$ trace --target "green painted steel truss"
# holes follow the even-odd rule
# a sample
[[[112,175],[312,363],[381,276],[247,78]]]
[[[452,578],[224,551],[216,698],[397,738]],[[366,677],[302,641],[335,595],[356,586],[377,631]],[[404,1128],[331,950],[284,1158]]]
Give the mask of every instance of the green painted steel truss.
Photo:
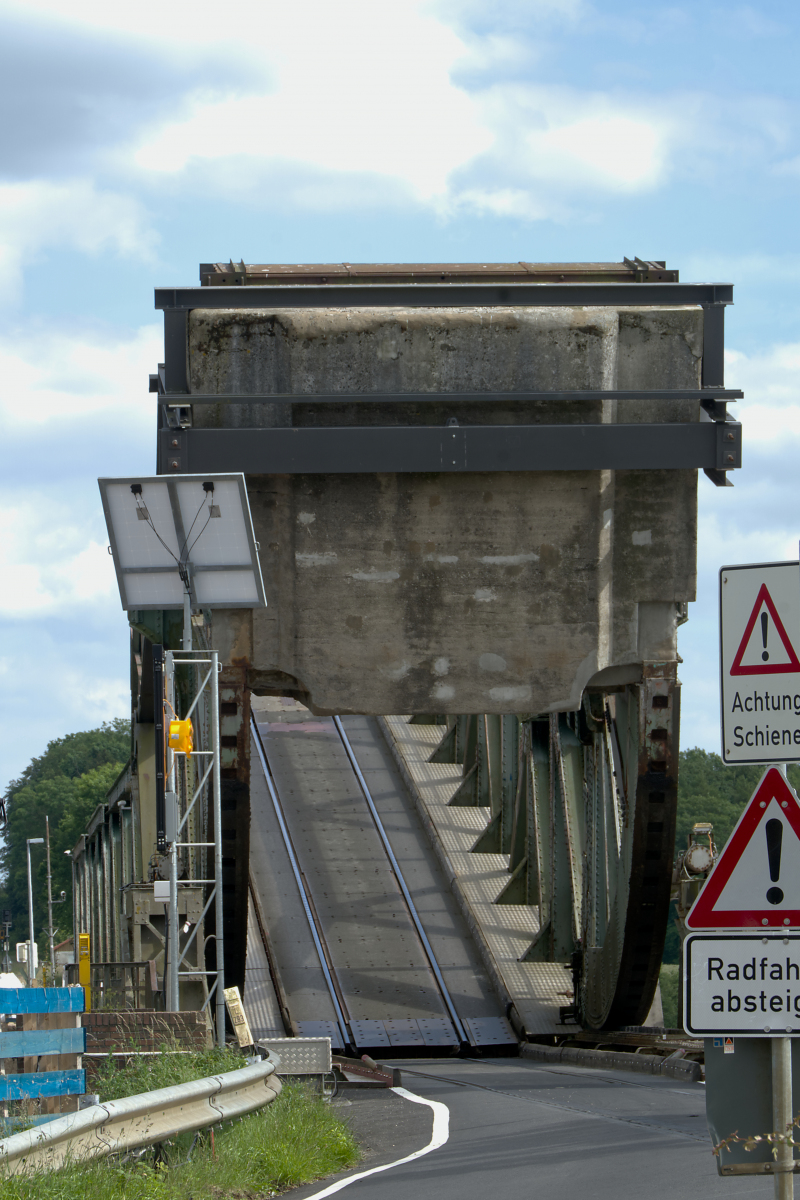
[[[486,808],[488,821],[471,852],[501,854],[507,861],[508,879],[493,902],[534,908],[539,928],[520,961],[572,963],[578,983],[572,1015],[591,1028],[642,1024],[650,1008],[658,976],[668,913],[677,793],[678,688],[673,664],[653,664],[640,682],[609,694],[589,693],[578,711],[541,716],[488,714],[432,718],[448,726],[430,761],[463,764],[463,779],[451,799],[452,805]]]

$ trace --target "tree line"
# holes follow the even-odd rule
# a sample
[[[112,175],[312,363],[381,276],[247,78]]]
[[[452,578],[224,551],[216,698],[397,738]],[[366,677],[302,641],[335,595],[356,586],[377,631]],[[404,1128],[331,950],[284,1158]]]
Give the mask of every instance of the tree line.
[[[130,720],[119,718],[92,730],[71,734],[49,743],[44,754],[33,759],[18,778],[10,782],[3,797],[7,819],[0,848],[0,909],[11,912],[11,956],[14,960],[14,944],[28,938],[28,909],[26,839],[45,836],[45,817],[49,816],[52,884],[53,897],[57,900],[62,890],[68,895],[65,903],[54,906],[53,918],[57,942],[72,935],[72,863],[66,852],[73,849],[92,815],[130,757]],[[31,846],[34,922],[35,937],[39,947],[40,962],[47,955],[47,879],[45,846]]]

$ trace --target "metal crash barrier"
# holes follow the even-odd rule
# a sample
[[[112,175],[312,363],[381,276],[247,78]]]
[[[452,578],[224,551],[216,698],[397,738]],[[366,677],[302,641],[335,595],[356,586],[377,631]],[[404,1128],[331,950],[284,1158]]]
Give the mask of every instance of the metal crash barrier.
[[[77,1162],[147,1146],[173,1137],[180,1133],[191,1132],[249,1113],[273,1100],[282,1090],[272,1062],[262,1061],[248,1067],[207,1078],[97,1105],[78,1113],[53,1120],[45,1126],[24,1131],[0,1141],[0,1169],[12,1174],[56,1169],[70,1162]]]

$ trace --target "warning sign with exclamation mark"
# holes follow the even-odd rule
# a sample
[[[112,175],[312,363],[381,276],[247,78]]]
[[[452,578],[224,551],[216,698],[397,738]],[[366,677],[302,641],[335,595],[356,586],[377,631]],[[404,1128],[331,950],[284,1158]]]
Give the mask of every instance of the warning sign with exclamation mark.
[[[795,793],[778,770],[771,768],[766,772],[713,868],[686,919],[687,928],[694,930],[707,928],[720,929],[759,928],[765,930],[800,928],[800,804]]]
[[[800,564],[795,562],[722,568],[720,576],[722,755],[725,762],[777,763],[800,760]]]

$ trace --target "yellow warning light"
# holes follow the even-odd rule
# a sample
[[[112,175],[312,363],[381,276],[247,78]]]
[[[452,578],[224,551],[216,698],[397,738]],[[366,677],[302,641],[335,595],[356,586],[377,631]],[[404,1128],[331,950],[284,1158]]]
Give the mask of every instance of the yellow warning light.
[[[168,742],[169,748],[175,752],[187,754],[191,754],[193,749],[193,729],[191,720],[174,720],[169,722],[169,731]]]

